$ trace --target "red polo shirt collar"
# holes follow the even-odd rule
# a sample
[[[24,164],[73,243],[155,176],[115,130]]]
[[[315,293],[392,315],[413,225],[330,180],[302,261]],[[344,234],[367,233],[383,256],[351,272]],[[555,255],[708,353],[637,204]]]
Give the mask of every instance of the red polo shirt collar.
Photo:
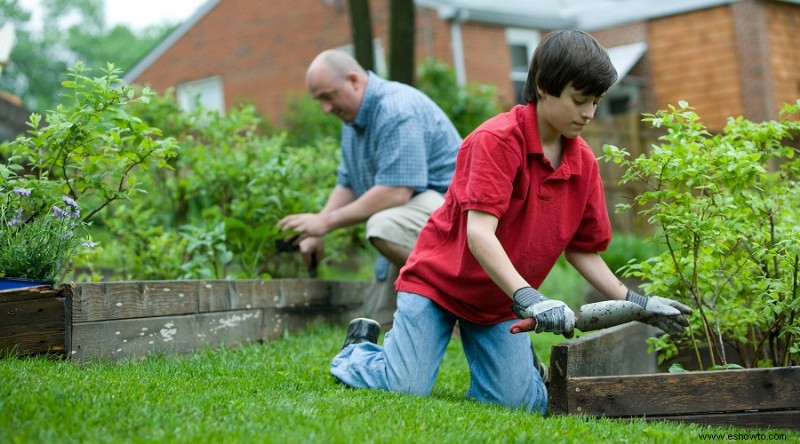
[[[552,168],[549,163],[545,158],[540,141],[537,118],[537,113],[535,104],[527,104],[518,114],[520,126],[524,137],[528,155],[540,156],[542,162]],[[547,179],[568,179],[570,175],[580,175],[582,171],[582,159],[580,155],[580,145],[578,138],[570,139],[562,136],[562,141],[564,145],[560,167]]]

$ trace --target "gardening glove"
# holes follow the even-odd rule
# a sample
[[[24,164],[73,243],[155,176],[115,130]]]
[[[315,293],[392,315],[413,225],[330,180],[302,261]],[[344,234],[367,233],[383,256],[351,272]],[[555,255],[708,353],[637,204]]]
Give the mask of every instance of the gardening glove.
[[[679,334],[690,324],[684,315],[688,315],[692,313],[692,309],[681,303],[670,299],[657,296],[644,296],[640,295],[628,289],[626,300],[637,304],[643,308],[646,312],[645,317],[642,321],[661,329],[670,334]]]
[[[522,287],[514,292],[512,309],[517,316],[523,319],[528,318],[534,318],[536,321],[535,332],[538,333],[545,331],[557,334],[562,334],[567,338],[572,338],[575,321],[575,316],[573,312],[563,301],[551,300],[545,297],[538,291],[530,287]]]

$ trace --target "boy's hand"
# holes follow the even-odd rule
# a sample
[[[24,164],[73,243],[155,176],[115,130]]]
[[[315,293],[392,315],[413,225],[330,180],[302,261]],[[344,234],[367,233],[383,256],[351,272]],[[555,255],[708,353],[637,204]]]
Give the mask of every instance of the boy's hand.
[[[643,296],[629,290],[627,294],[626,300],[637,304],[643,308],[646,312],[647,317],[644,322],[657,327],[670,334],[678,334],[682,332],[685,327],[689,325],[688,321],[684,315],[688,315],[692,313],[692,309],[681,303],[670,299],[657,296]]]
[[[511,308],[517,316],[523,319],[530,318],[535,319],[535,327],[523,322],[514,324],[511,329],[511,333],[518,333],[522,331],[530,331],[532,326],[537,334],[544,331],[563,335],[568,338],[572,338],[575,321],[575,316],[572,310],[563,302],[546,298],[539,292],[531,287],[522,287],[515,292],[513,296],[514,303]]]

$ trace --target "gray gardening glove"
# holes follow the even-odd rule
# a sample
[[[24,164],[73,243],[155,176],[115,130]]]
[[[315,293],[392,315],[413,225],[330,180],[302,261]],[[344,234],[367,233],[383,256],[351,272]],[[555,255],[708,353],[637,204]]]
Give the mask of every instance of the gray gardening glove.
[[[642,321],[661,329],[670,334],[680,334],[689,323],[684,315],[688,315],[692,313],[692,309],[681,303],[670,299],[657,296],[644,296],[640,295],[628,289],[626,300],[637,304],[643,308],[646,312],[646,318]]]
[[[517,316],[523,319],[528,318],[534,318],[536,321],[535,332],[538,333],[545,331],[563,335],[568,338],[572,337],[575,324],[575,316],[572,310],[563,302],[546,298],[538,291],[530,287],[522,287],[515,292],[513,296],[514,303],[511,308]]]

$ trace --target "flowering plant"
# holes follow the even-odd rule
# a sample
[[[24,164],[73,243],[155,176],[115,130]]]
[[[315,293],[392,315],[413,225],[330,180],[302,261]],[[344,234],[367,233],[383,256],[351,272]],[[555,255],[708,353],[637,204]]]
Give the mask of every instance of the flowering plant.
[[[91,246],[90,242],[82,240],[79,231],[85,231],[85,223],[80,218],[80,210],[76,201],[65,196],[56,204],[46,204],[43,199],[34,197],[31,189],[16,187],[9,191],[0,189],[0,277],[9,277],[48,281],[55,281],[66,274],[72,257],[79,245]]]

